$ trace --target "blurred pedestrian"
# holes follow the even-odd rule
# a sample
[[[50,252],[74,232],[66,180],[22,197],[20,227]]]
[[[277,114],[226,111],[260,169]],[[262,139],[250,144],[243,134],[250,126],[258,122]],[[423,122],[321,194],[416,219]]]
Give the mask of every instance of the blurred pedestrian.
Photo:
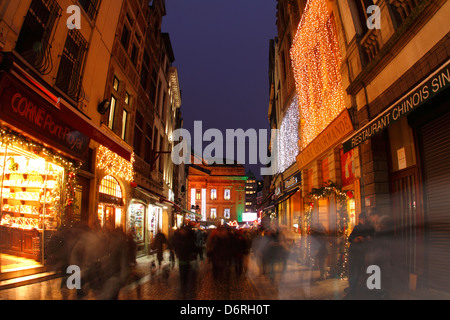
[[[174,247],[175,253],[178,259],[180,282],[180,287],[183,298],[187,298],[188,290],[189,280],[194,280],[189,278],[194,275],[191,271],[191,261],[195,259],[197,252],[195,244],[195,234],[190,226],[185,226],[180,229],[177,229],[174,234]]]
[[[225,270],[228,265],[230,261],[231,255],[230,239],[229,234],[225,227],[218,225],[217,229],[212,230],[208,238],[206,245],[207,254],[208,258],[212,265],[214,279],[218,280],[223,278],[226,274]]]
[[[158,263],[158,267],[161,268],[162,262],[164,258],[163,253],[164,255],[164,251],[168,246],[168,242],[167,238],[164,233],[163,233],[159,228],[155,237],[154,244],[155,246]]]
[[[379,298],[386,299],[390,297],[391,292],[395,276],[395,271],[393,263],[394,259],[395,242],[393,228],[393,222],[390,216],[384,215],[377,220],[377,224],[375,226],[374,238],[372,246],[372,258],[371,263],[379,267],[381,271],[382,277],[381,288],[373,291],[374,295]]]
[[[350,243],[348,256],[349,266],[348,272],[349,276],[348,280],[349,284],[347,291],[347,298],[353,298],[357,296],[359,283],[362,282],[362,275],[365,274],[366,256],[370,248],[370,244],[374,235],[374,228],[367,218],[364,212],[359,215],[358,223],[354,228],[348,239],[349,243]]]
[[[317,265],[320,272],[319,280],[323,280],[326,279],[325,261],[328,254],[328,247],[329,243],[328,238],[325,227],[320,223],[315,223],[311,229],[311,248],[312,256],[316,265]]]

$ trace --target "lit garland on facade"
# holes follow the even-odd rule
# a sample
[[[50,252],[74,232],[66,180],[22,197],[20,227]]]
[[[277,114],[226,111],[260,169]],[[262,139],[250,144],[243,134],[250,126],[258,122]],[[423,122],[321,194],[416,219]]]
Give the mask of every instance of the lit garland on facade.
[[[133,181],[134,177],[134,170],[133,166],[134,160],[134,153],[132,154],[131,161],[128,161],[123,158],[102,145],[100,145],[97,154],[97,167],[99,170],[103,170],[106,175],[110,175],[122,178],[129,182]]]
[[[33,153],[38,156],[43,158],[47,161],[53,163],[62,167],[66,169],[67,171],[76,173],[80,167],[80,163],[75,163],[56,153],[40,144],[36,143],[22,135],[16,132],[12,131],[5,127],[1,126],[0,129],[0,146],[3,147],[12,145],[28,151]]]
[[[349,223],[349,218],[347,210],[347,200],[353,196],[352,191],[344,192],[338,185],[331,181],[327,181],[322,188],[313,188],[311,192],[307,195],[311,201],[328,198],[333,194],[339,202],[336,236],[342,240],[337,249],[339,254],[336,269],[340,279],[345,279],[348,275],[348,256],[349,244],[347,240],[350,234]],[[310,232],[312,217],[314,210],[314,203],[310,201],[308,210],[305,213],[307,233]],[[311,253],[308,249],[308,258],[312,261]],[[309,242],[307,247],[309,250],[310,244]]]
[[[337,117],[345,107],[344,96],[340,71],[341,60],[333,19],[329,14],[324,0],[309,0],[303,14],[290,52],[297,92],[299,100],[301,118],[301,138],[300,147],[302,151],[319,133],[323,131],[332,120]]]
[[[298,101],[297,96],[295,96],[284,117],[277,137],[277,144],[278,150],[277,155],[278,173],[284,172],[287,169],[295,162],[299,151],[298,144],[298,134],[299,114]]]

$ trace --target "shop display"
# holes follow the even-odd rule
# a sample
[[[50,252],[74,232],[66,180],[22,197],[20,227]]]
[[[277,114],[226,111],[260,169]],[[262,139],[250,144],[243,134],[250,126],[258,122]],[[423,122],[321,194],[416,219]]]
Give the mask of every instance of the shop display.
[[[129,222],[129,226],[128,226],[132,233],[136,242],[139,243],[144,241],[144,217],[145,207],[143,204],[137,203],[133,203],[130,207]]]
[[[25,239],[33,235],[33,241],[42,239],[43,230],[55,230],[58,224],[57,210],[60,200],[60,183],[64,172],[63,168],[45,161],[44,159],[18,148],[9,147],[6,151],[0,152],[0,171],[2,175],[2,183],[0,196],[1,216],[0,222],[1,230],[1,241],[0,245],[4,251],[26,257],[34,251],[26,248]],[[35,233],[29,234],[30,230]]]

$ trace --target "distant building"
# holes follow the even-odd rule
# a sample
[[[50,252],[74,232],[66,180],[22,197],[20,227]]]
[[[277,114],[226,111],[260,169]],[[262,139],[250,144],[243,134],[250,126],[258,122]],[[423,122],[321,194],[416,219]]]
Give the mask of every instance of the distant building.
[[[214,164],[208,165],[206,161],[201,158],[201,163],[197,164],[192,161],[188,166],[188,209],[195,212],[196,220],[204,223],[229,222],[237,221],[242,222],[245,205],[245,184],[247,179],[243,165],[237,164]],[[191,218],[194,218],[192,213]]]
[[[245,185],[245,212],[256,212],[257,210],[257,195],[258,183],[255,176],[251,170],[250,169],[247,173],[248,178]]]

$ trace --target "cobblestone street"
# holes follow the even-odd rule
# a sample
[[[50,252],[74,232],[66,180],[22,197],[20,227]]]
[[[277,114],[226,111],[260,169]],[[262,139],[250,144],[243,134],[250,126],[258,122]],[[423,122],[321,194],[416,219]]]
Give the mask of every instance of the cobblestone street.
[[[183,296],[180,287],[178,264],[171,268],[166,257],[166,262],[160,270],[158,267],[150,268],[154,257],[146,256],[138,259],[138,263],[128,284],[121,290],[119,300],[257,300],[267,300],[342,299],[347,282],[339,279],[329,279],[318,281],[311,281],[319,271],[311,271],[295,262],[290,261],[285,272],[276,269],[271,278],[261,273],[254,259],[250,259],[247,274],[239,277],[232,271],[228,272],[228,277],[222,280],[217,280],[213,278],[211,265],[205,260],[192,263],[187,295]],[[75,292],[66,288],[60,289],[61,279],[58,278],[41,282],[0,291],[0,299],[5,300],[62,300],[67,299],[72,300],[77,299]],[[91,291],[84,299],[95,300],[95,295]]]

